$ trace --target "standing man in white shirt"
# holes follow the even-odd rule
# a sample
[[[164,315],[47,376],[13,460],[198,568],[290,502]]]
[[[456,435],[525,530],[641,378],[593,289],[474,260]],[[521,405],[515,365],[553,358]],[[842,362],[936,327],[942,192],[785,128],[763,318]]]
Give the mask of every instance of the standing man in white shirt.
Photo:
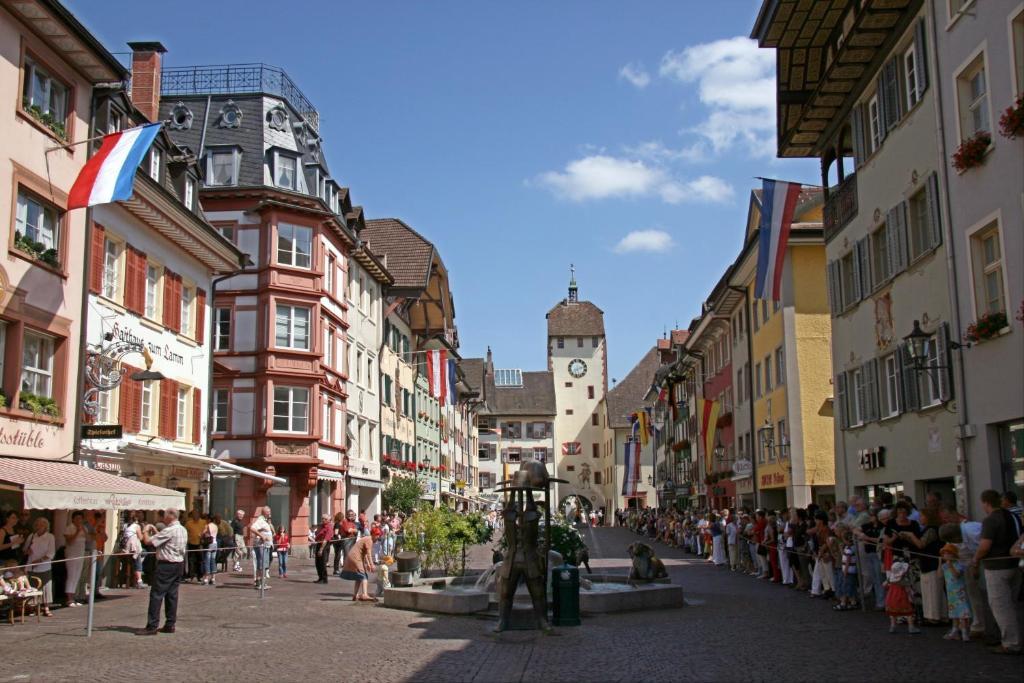
[[[137,631],[137,635],[156,635],[158,631],[160,611],[162,604],[165,609],[165,620],[162,633],[175,633],[179,585],[183,572],[187,543],[187,531],[178,521],[178,510],[168,509],[164,512],[163,519],[166,526],[159,533],[149,524],[143,530],[143,543],[155,548],[157,562],[151,587],[147,624],[144,629]]]
[[[268,505],[257,509],[257,514],[250,524],[249,528],[250,534],[250,542],[254,557],[255,568],[254,587],[259,588],[261,579],[269,578],[269,572],[270,554],[273,543],[274,528],[271,523],[271,509]],[[264,588],[269,588],[268,583]]]

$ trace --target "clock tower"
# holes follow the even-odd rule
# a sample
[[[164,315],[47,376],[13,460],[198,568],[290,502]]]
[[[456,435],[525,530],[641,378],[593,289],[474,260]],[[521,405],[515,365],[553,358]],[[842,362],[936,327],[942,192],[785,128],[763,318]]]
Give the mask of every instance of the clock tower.
[[[603,509],[608,520],[614,511],[609,506],[614,499],[610,488],[613,471],[610,431],[607,424],[606,396],[608,383],[607,366],[607,349],[602,310],[590,302],[580,300],[575,275],[575,268],[571,266],[571,277],[567,296],[547,313],[547,341],[548,369],[552,372],[557,412],[554,425],[556,476],[569,482],[558,486],[557,500],[563,513],[569,507]]]

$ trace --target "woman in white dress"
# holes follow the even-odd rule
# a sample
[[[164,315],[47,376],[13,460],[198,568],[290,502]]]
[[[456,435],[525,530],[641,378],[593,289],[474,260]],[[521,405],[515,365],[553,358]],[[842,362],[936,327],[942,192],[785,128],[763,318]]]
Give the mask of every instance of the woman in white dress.
[[[50,532],[49,522],[46,518],[40,517],[34,521],[34,533],[29,537],[26,547],[28,565],[27,570],[28,575],[39,579],[42,585],[43,596],[42,615],[50,616],[49,606],[53,600],[53,596],[51,576],[52,567],[51,562],[55,554],[55,538]]]
[[[76,599],[83,566],[86,542],[88,533],[84,525],[84,516],[82,512],[77,511],[72,514],[71,523],[64,529],[65,547],[65,557],[66,577],[65,586],[66,606],[71,607],[80,606]]]

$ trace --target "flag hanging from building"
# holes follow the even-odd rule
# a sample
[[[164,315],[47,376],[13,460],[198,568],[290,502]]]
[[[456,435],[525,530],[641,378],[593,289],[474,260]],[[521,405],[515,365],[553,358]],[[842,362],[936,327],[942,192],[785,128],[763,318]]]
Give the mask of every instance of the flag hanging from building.
[[[457,379],[457,366],[456,361],[452,359],[448,359],[447,362],[448,371],[447,384],[447,400],[453,405],[457,404],[458,400]]]
[[[563,442],[562,447],[562,455],[577,455],[581,454],[582,450],[581,442]]]
[[[650,436],[651,426],[650,416],[645,408],[636,412],[637,419],[634,425],[634,436],[639,438],[640,445],[644,447],[648,444]]]
[[[628,497],[633,497],[637,495],[638,487],[640,480],[640,444],[636,441],[627,441],[624,445],[624,475],[622,489],[622,495]]]
[[[437,399],[441,405],[445,405],[448,394],[449,379],[450,375],[446,350],[431,350],[426,352],[427,368],[427,374],[430,396]]]
[[[129,199],[132,195],[135,172],[157,135],[162,124],[154,123],[114,133],[104,137],[100,149],[84,165],[70,191],[67,206],[68,210]]]
[[[755,298],[777,301],[781,300],[781,279],[785,255],[795,208],[801,189],[801,184],[764,179],[759,230],[759,248],[755,289]]]
[[[718,401],[703,400],[701,407],[701,433],[705,451],[704,449],[705,456],[709,459],[714,450],[714,445],[720,405]]]

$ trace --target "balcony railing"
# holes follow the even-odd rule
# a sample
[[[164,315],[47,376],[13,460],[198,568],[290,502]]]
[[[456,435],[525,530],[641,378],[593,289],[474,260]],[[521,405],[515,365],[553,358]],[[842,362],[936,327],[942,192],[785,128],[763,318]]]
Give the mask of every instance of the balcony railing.
[[[827,243],[857,215],[858,209],[856,174],[852,174],[847,177],[837,186],[829,190],[828,197],[825,203],[823,211],[824,238]]]
[[[316,132],[319,128],[319,113],[313,105],[282,69],[259,63],[249,64],[197,66],[170,68],[162,70],[161,89],[162,96],[172,96],[268,93],[286,99]]]

